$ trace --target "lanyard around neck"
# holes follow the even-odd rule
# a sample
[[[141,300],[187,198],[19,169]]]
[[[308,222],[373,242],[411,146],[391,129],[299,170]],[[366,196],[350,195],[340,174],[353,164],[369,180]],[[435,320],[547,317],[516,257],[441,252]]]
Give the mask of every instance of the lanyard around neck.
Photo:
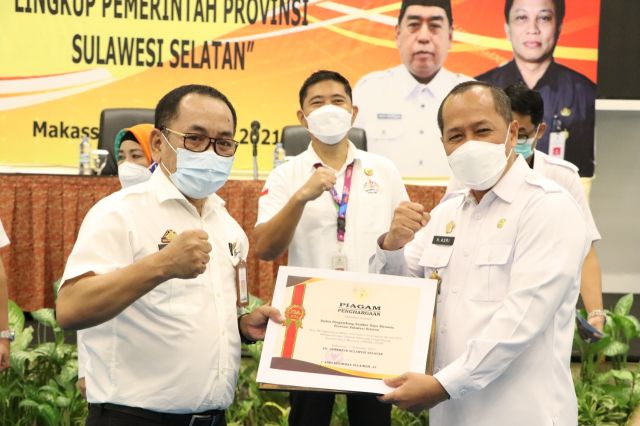
[[[346,166],[342,196],[340,199],[334,187],[329,190],[337,210],[337,240],[340,242],[344,242],[344,238],[346,230],[346,213],[348,204],[353,171],[354,162],[353,162]],[[322,167],[322,164],[318,163],[313,166],[316,168]]]

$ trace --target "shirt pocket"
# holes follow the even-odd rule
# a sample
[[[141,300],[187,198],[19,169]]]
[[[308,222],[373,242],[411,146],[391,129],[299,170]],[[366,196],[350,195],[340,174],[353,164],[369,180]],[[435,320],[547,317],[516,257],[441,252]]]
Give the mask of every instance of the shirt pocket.
[[[196,279],[171,279],[157,286],[149,295],[149,300],[153,309],[166,316],[186,316],[198,314],[202,309],[204,305],[205,295],[203,282]]]
[[[477,301],[502,301],[507,294],[513,245],[511,244],[493,244],[479,246],[475,261],[475,272],[469,277],[472,284],[469,287],[469,299]]]
[[[402,115],[397,113],[389,113],[387,114],[379,114],[384,116],[388,116],[390,118],[377,118],[367,130],[367,136],[376,139],[396,139],[402,137],[404,130]]]

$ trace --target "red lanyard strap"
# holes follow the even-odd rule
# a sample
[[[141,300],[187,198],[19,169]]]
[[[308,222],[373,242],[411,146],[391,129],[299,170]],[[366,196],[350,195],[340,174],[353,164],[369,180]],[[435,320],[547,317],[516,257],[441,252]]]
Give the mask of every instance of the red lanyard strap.
[[[336,207],[338,215],[337,216],[337,240],[343,243],[346,230],[346,213],[348,204],[353,171],[353,167],[354,163],[353,162],[346,166],[342,196],[340,200],[334,186],[330,190],[330,192]],[[317,169],[322,166],[322,164],[318,163],[313,166]]]

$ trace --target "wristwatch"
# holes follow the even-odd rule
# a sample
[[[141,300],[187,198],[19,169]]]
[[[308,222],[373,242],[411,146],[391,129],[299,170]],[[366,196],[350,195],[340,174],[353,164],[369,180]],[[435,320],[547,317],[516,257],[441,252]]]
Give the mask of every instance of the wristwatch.
[[[12,330],[4,330],[0,331],[0,339],[6,339],[10,341],[10,342],[14,340],[15,338],[15,332]]]
[[[588,314],[587,319],[590,319],[596,317],[602,317],[603,319],[603,324],[606,324],[607,322],[607,317],[605,311],[601,309],[597,309],[590,311]]]

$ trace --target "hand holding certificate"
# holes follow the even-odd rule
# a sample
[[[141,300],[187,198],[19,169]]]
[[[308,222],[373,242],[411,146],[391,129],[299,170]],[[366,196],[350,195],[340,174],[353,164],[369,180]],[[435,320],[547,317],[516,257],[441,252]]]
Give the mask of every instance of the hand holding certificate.
[[[258,372],[257,381],[266,385],[275,385],[280,389],[303,388],[339,392],[351,391],[355,392],[386,393],[392,389],[384,384],[383,379],[398,376],[408,371],[425,373],[436,293],[436,280],[291,267],[280,267],[272,305],[284,313],[284,325],[270,323],[267,330]]]

